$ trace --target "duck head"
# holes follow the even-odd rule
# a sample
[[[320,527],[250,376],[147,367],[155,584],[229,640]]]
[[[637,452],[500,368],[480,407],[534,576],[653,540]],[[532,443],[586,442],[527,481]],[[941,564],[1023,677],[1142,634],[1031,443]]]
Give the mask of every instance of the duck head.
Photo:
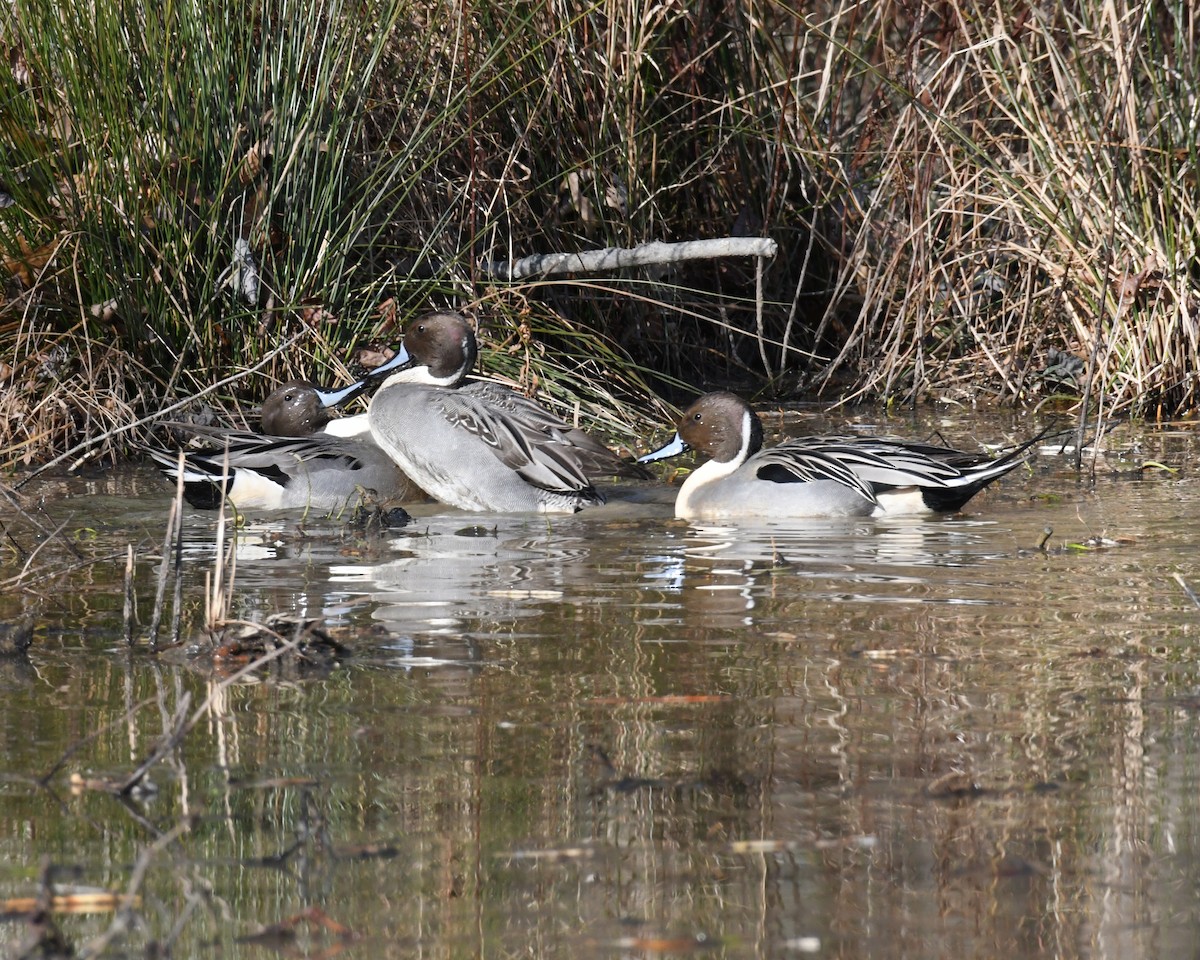
[[[707,394],[698,399],[683,412],[676,424],[677,431],[673,439],[662,447],[640,458],[637,462],[647,462],[674,457],[692,448],[719,462],[743,462],[762,447],[762,423],[748,403],[734,394],[723,391]]]
[[[475,364],[478,354],[477,341],[472,327],[461,315],[447,310],[428,314],[413,321],[407,329],[400,348],[392,358],[369,373],[363,380],[373,382],[386,377],[385,382],[420,383],[443,386],[455,386],[463,380]]]
[[[322,390],[313,388],[320,402],[326,406],[342,405],[382,383],[399,382],[454,386],[463,380],[474,365],[478,355],[477,341],[471,325],[459,314],[449,311],[437,311],[418,318],[409,325],[400,347],[392,358],[367,373],[362,379],[340,390]]]
[[[313,383],[303,380],[293,380],[284,384],[271,393],[262,404],[260,427],[261,432],[272,436],[289,437],[308,436],[325,426],[331,418],[330,409],[334,404],[325,402],[327,392],[319,390]]]

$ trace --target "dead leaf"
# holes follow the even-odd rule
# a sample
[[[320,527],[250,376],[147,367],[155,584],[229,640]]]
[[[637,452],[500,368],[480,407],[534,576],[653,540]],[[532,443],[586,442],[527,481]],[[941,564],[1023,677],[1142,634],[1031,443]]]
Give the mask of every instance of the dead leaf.
[[[4,256],[2,260],[3,268],[16,277],[25,288],[34,286],[36,276],[54,256],[62,240],[61,236],[34,249],[23,237],[17,237],[17,244],[20,254],[14,257]]]

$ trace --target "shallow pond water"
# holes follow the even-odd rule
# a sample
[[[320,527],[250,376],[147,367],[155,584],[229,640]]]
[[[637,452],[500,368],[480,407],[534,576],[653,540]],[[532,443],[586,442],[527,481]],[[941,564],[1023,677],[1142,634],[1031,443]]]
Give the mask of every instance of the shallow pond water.
[[[715,954],[733,957],[1173,957],[1192,953],[1200,931],[1200,667],[1193,652],[1200,614],[1174,576],[1200,587],[1200,493],[1191,431],[1116,431],[1109,442],[1129,456],[1101,463],[1095,485],[1083,484],[1062,457],[1044,456],[974,500],[965,516],[919,521],[833,521],[736,529],[680,524],[662,503],[617,504],[568,518],[478,516],[424,506],[411,526],[369,536],[328,521],[254,518],[238,536],[234,614],[253,621],[278,611],[321,618],[350,654],[311,674],[267,667],[233,683],[220,682],[235,669],[125,646],[121,624],[125,547],[132,542],[141,634],[152,604],[171,489],[140,467],[105,478],[40,480],[24,488],[78,548],[78,559],[51,542],[29,566],[46,577],[0,598],[0,620],[36,619],[32,649],[0,661],[5,769],[0,796],[0,898],[35,897],[45,864],[60,882],[124,892],[139,881],[136,921],[116,942],[123,951],[170,939],[175,955],[574,956]],[[99,789],[72,790],[71,778],[125,777],[149,755],[182,705],[204,708],[197,724],[149,772],[154,792],[123,800]],[[184,532],[185,624],[194,639],[204,579],[215,555],[213,515],[188,510]],[[951,442],[1029,434],[1033,425],[1000,417],[945,424],[935,419],[887,426],[916,437],[940,427]],[[81,947],[109,929],[110,912],[55,913],[62,934]],[[26,551],[37,542],[22,518],[4,514],[5,531]],[[6,954],[31,935],[23,919],[0,926]],[[15,548],[2,576],[14,577],[26,561]],[[1146,460],[1173,468],[1130,475],[1129,467]]]

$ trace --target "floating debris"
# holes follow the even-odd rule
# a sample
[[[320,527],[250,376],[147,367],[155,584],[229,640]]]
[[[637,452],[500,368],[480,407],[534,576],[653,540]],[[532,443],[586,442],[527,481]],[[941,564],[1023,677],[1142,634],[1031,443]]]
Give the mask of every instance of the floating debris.
[[[32,643],[35,620],[29,619],[17,623],[0,623],[0,657],[16,657],[25,656]]]
[[[48,903],[50,911],[61,913],[86,913],[109,912],[121,908],[138,907],[142,904],[140,897],[114,892],[101,888],[54,885]],[[0,916],[8,918],[36,913],[46,907],[46,899],[41,897],[18,897],[0,900]]]
[[[293,648],[284,654],[288,661],[300,669],[314,669],[326,671],[338,665],[350,656],[350,649],[336,640],[323,628],[323,620],[298,617],[286,614],[274,614],[264,624],[237,622],[225,625],[220,635],[220,643],[211,653],[212,660],[219,664],[232,663],[239,666],[289,646]]]

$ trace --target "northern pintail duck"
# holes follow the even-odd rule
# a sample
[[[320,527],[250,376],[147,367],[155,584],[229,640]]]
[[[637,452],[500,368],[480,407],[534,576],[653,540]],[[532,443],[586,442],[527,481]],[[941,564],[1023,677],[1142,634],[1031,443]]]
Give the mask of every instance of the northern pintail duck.
[[[643,463],[674,456],[692,448],[711,458],[689,474],[676,496],[676,517],[691,519],[801,518],[854,516],[871,517],[957,511],[987,485],[1020,465],[1033,440],[994,460],[936,445],[870,437],[796,438],[764,450],[762,424],[749,404],[730,392],[715,392],[699,398],[680,416],[675,437],[661,448],[640,458]]]
[[[329,410],[348,397],[352,390],[324,391],[305,381],[292,381],[275,390],[262,405],[261,424],[265,434],[215,428],[187,427],[190,432],[204,439],[204,449],[185,452],[183,474],[185,499],[196,508],[213,509],[226,497],[239,509],[304,509],[323,514],[334,513],[364,502],[397,502],[421,495],[391,458],[366,433],[366,415],[330,420]],[[164,450],[149,451],[164,474],[175,481],[178,473],[178,454]]]
[[[476,361],[478,349],[475,334],[463,316],[450,312],[434,312],[410,324],[397,355],[371,373],[368,380],[384,379],[371,401],[367,415],[371,436],[414,482],[439,501],[470,511],[511,512],[572,512],[605,500],[593,483],[599,478],[617,476],[649,476],[643,467],[621,457],[583,431],[564,424],[538,404],[508,388],[492,382],[462,383]]]
[[[361,414],[333,419],[331,410],[362,393],[362,385],[357,383],[339,390],[322,390],[308,380],[292,380],[278,388],[263,402],[260,413],[260,430],[263,434],[275,437],[301,437],[316,434],[343,437],[366,437],[369,433],[366,415]]]

